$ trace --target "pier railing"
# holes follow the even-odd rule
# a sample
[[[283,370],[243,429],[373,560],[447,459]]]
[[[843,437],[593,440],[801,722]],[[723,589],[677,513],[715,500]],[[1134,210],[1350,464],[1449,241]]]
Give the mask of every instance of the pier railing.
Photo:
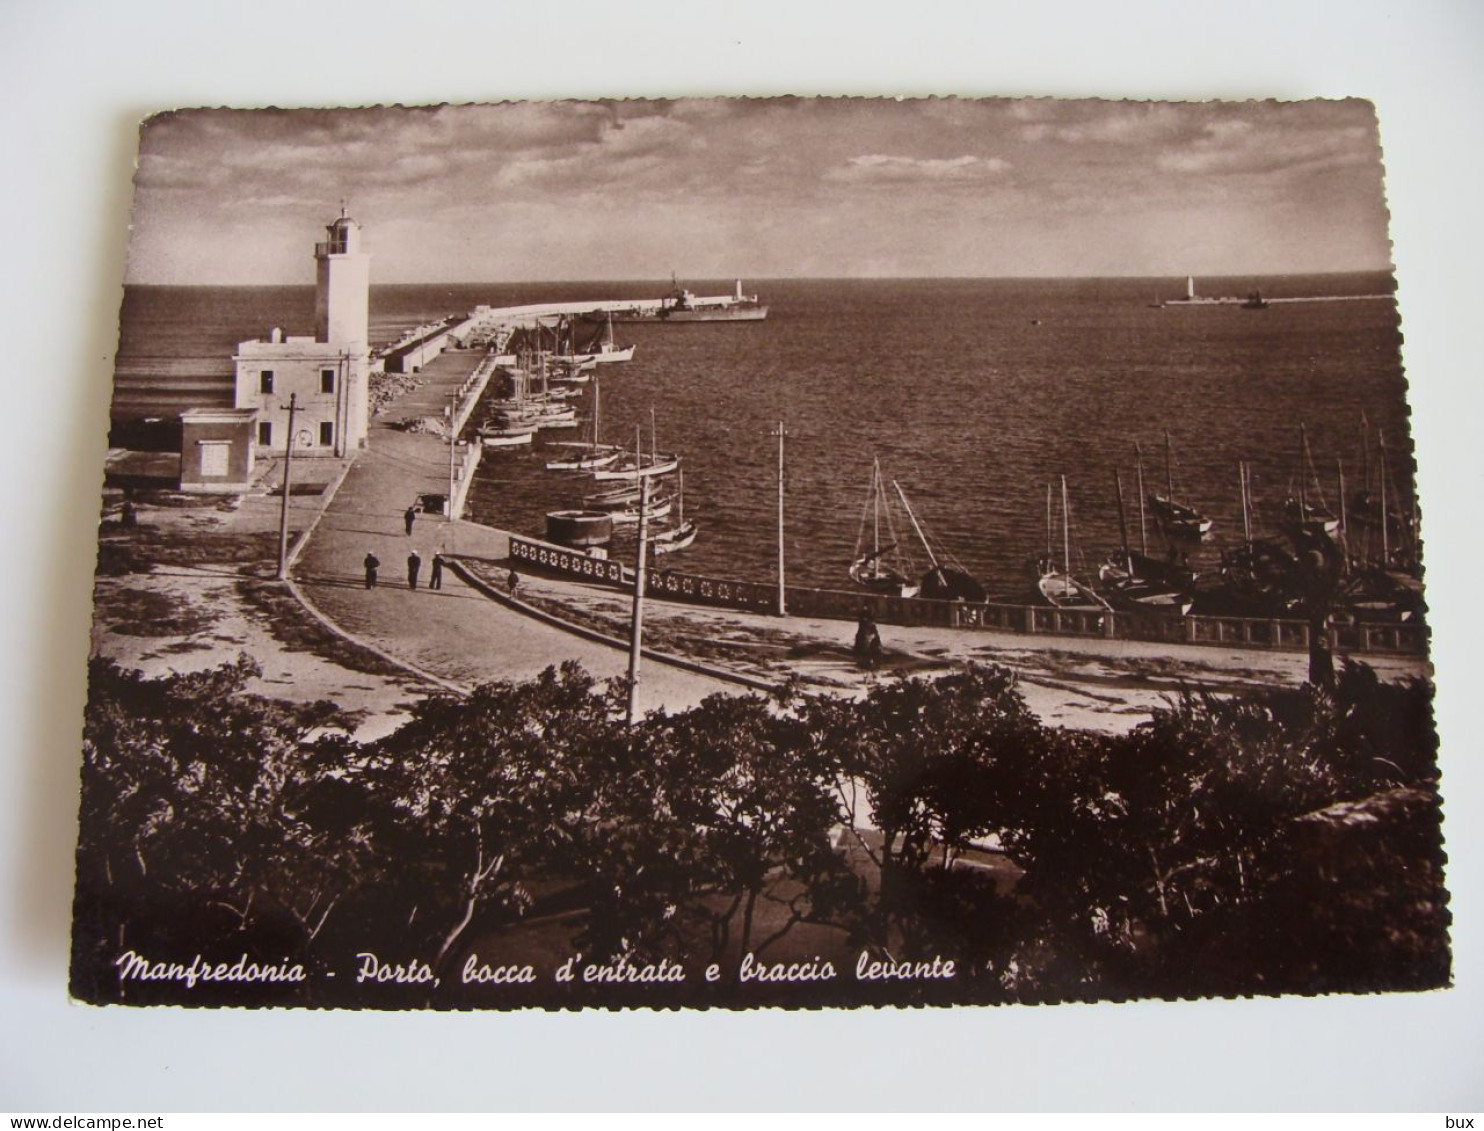
[[[518,536],[510,535],[510,556],[513,561],[522,563],[528,567],[592,582],[604,583],[618,587],[632,587],[632,573],[624,570],[618,561],[594,557],[576,550]]]
[[[1307,652],[1311,626],[1304,620],[1056,608],[1051,606],[913,599],[850,591],[787,587],[786,608],[791,616],[854,621],[866,609],[878,623],[903,626],[978,629],[1024,634]],[[776,585],[730,580],[659,569],[647,574],[646,593],[654,598],[768,614],[776,610]],[[632,589],[633,573],[616,560],[592,558],[579,551],[511,535],[511,557],[535,569],[624,589]],[[1345,654],[1426,655],[1428,636],[1424,624],[1340,622],[1326,630],[1333,651]]]

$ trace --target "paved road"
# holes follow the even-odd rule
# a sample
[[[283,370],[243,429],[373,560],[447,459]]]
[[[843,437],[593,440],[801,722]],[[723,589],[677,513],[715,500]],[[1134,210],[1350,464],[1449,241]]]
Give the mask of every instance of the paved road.
[[[410,538],[405,532],[404,511],[420,493],[447,491],[447,446],[434,435],[398,430],[392,423],[422,416],[436,416],[478,361],[478,352],[447,352],[423,370],[425,384],[398,399],[372,426],[367,450],[356,461],[299,558],[293,575],[304,595],[334,623],[349,634],[446,681],[466,686],[493,680],[530,678],[549,666],[574,658],[599,680],[627,674],[627,653],[534,621],[479,594],[445,570],[442,591],[425,589],[435,549],[503,560],[509,550],[506,535],[478,525],[419,515]],[[736,685],[646,660],[641,673],[639,702],[643,711],[663,706],[681,710],[718,691],[736,691]],[[369,550],[382,561],[377,589],[365,590],[362,562]],[[415,593],[408,588],[407,556],[414,546],[423,558],[420,585]]]

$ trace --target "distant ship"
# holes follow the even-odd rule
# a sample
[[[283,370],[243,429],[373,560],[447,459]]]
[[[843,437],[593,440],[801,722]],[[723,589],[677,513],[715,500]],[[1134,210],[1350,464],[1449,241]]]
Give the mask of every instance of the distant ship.
[[[595,313],[587,317],[593,321],[604,321],[609,315],[614,323],[648,323],[743,322],[765,320],[769,306],[760,302],[757,295],[743,295],[741,281],[737,280],[734,295],[729,298],[699,298],[692,292],[675,284],[675,289],[663,298],[658,307],[634,307],[613,309],[605,314]]]

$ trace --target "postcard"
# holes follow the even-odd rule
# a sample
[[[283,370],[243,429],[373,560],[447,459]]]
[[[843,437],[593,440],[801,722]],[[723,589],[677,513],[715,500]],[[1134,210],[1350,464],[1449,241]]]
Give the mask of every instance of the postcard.
[[[71,961],[71,994],[91,1004],[407,1009],[942,1006],[1434,990],[1450,985],[1451,962],[1420,521],[1376,111],[1364,100],[1278,102],[772,98],[544,102],[346,109],[168,111],[142,125],[100,517]]]

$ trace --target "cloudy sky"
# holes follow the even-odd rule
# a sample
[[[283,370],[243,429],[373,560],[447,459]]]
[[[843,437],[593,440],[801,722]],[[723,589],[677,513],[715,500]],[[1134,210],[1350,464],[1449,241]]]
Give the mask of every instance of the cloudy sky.
[[[128,281],[162,283],[311,282],[310,246],[344,200],[364,226],[376,282],[422,282],[745,277],[1267,274],[1386,268],[1391,264],[1374,111],[1364,102],[1182,104],[1080,101],[832,100],[767,99],[541,103],[336,111],[183,111],[150,120],[142,135]]]

